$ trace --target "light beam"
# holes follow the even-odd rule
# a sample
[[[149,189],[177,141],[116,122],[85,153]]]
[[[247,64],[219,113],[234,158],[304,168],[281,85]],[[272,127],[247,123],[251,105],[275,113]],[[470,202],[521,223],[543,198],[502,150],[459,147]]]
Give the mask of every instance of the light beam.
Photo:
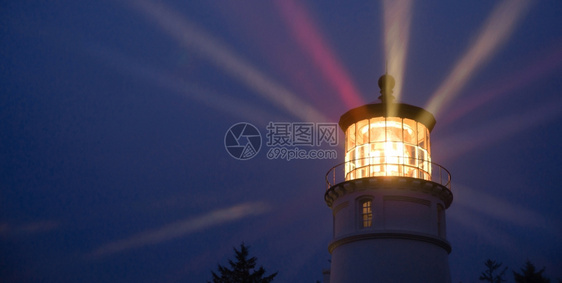
[[[475,94],[470,96],[463,101],[458,103],[458,107],[449,110],[446,115],[447,119],[443,120],[440,125],[450,124],[469,113],[480,106],[491,101],[502,97],[511,93],[511,91],[524,87],[538,80],[562,65],[562,46],[558,44],[548,52],[541,58],[528,67],[520,69],[515,73],[503,79],[496,86],[487,87],[482,91],[476,91]]]
[[[216,39],[163,4],[150,1],[139,0],[129,2],[171,36],[182,44],[187,48],[194,50],[207,59],[216,66],[242,82],[254,90],[257,94],[281,107],[289,113],[305,121],[329,121],[326,117],[285,88],[266,76],[256,68],[228,49]]]
[[[522,17],[529,4],[529,0],[505,0],[498,4],[483,26],[477,39],[460,60],[446,79],[432,96],[428,104],[425,108],[437,117],[440,111],[451,102],[474,74],[477,69],[482,66],[503,43],[509,38],[517,23]]]
[[[185,81],[168,73],[164,70],[159,70],[154,67],[149,66],[120,53],[103,46],[96,46],[89,45],[87,48],[91,51],[93,55],[100,58],[108,64],[126,74],[140,79],[145,82],[149,82],[172,91],[187,99],[196,101],[214,109],[254,122],[261,124],[266,124],[273,119],[273,114],[261,110],[261,108],[239,99],[234,96],[224,95]],[[280,116],[277,120],[284,120]]]
[[[243,203],[227,208],[216,210],[200,216],[187,219],[166,225],[162,227],[137,234],[125,239],[112,242],[100,246],[91,253],[90,257],[96,258],[122,252],[133,249],[156,244],[184,236],[215,226],[225,223],[241,219],[249,216],[263,214],[268,210],[268,205],[261,202],[254,202],[252,203]]]
[[[342,64],[337,59],[322,36],[321,33],[312,20],[302,3],[291,0],[278,0],[274,2],[278,7],[283,19],[291,30],[293,36],[303,49],[310,55],[318,70],[325,78],[327,82],[335,88],[348,108],[354,108],[364,103]]]
[[[450,160],[459,156],[476,148],[492,144],[515,134],[534,127],[539,124],[543,123],[562,115],[561,109],[562,105],[562,98],[555,98],[540,105],[532,108],[529,112],[514,114],[510,116],[506,116],[495,121],[491,121],[483,126],[471,131],[464,131],[460,134],[456,136],[452,136],[434,143],[433,147],[440,148],[440,160]],[[449,146],[445,145],[454,145],[454,149]]]
[[[395,78],[394,95],[398,101],[401,95],[402,85],[404,81],[405,65],[407,53],[410,29],[412,2],[411,0],[385,0],[381,2],[383,6],[384,36],[384,45],[386,64],[386,72]]]
[[[455,185],[458,189],[455,197],[456,204],[473,211],[487,216],[501,222],[507,222],[521,227],[530,229],[539,228],[547,228],[547,222],[543,216],[536,212],[525,208],[521,205],[517,205],[507,201],[503,198],[494,197],[490,194],[460,185]]]

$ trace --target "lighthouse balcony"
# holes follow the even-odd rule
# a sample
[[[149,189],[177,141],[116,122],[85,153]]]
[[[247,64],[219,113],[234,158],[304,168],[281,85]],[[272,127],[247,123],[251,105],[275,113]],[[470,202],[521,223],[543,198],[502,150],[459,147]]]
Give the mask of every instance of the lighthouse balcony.
[[[400,188],[428,193],[434,195],[438,195],[443,201],[447,208],[452,201],[453,196],[451,190],[451,175],[447,169],[440,165],[426,160],[416,160],[412,163],[412,159],[393,159],[401,162],[373,162],[373,158],[364,158],[360,160],[353,160],[341,163],[333,167],[327,172],[325,181],[327,187],[325,195],[325,200],[329,206],[337,198],[343,195],[359,190],[364,190],[368,189],[372,190],[390,188]]]
[[[369,157],[351,160],[336,165],[327,172],[325,180],[326,180],[327,190],[340,183],[352,180],[375,177],[407,177],[435,182],[451,190],[451,176],[449,171],[441,165],[432,162],[428,160],[413,158],[406,158],[402,156],[395,156],[384,159]]]

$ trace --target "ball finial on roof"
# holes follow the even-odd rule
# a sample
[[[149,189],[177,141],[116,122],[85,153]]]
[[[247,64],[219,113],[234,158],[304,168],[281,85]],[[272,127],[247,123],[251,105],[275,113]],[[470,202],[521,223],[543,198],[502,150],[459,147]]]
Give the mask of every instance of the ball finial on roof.
[[[380,89],[381,96],[379,96],[379,98],[383,103],[388,102],[386,101],[391,102],[395,99],[393,95],[392,96],[394,85],[395,87],[395,80],[391,75],[385,74],[379,78],[378,83],[379,86],[381,90]]]

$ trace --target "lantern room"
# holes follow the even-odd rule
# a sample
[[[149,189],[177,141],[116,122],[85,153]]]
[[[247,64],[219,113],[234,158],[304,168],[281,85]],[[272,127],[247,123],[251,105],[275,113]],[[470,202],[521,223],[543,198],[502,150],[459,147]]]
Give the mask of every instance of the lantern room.
[[[411,105],[393,102],[392,90],[394,83],[392,76],[384,74],[378,81],[381,90],[380,103],[364,105],[346,112],[340,119],[339,124],[345,135],[345,181],[369,177],[396,176],[417,178],[431,181],[431,160],[430,133],[436,123],[432,114],[421,108]]]

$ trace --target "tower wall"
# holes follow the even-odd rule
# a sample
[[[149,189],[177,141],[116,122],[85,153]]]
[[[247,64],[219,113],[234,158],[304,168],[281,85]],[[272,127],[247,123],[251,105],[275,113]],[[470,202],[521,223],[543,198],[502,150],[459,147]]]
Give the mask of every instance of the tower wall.
[[[332,263],[330,283],[351,282],[357,283],[366,282],[451,282],[448,261],[448,254],[446,250],[431,243],[408,239],[370,239],[354,241],[337,247],[332,251]]]
[[[332,209],[334,222],[333,239],[329,247],[332,257],[330,283],[353,282],[451,282],[447,255],[452,251],[445,235],[445,210],[450,204],[452,197],[449,190],[439,184],[419,179],[402,177],[373,177],[344,182],[333,187],[326,193],[326,199]],[[370,202],[368,206],[369,217],[365,216],[365,209],[363,205],[366,201]]]

